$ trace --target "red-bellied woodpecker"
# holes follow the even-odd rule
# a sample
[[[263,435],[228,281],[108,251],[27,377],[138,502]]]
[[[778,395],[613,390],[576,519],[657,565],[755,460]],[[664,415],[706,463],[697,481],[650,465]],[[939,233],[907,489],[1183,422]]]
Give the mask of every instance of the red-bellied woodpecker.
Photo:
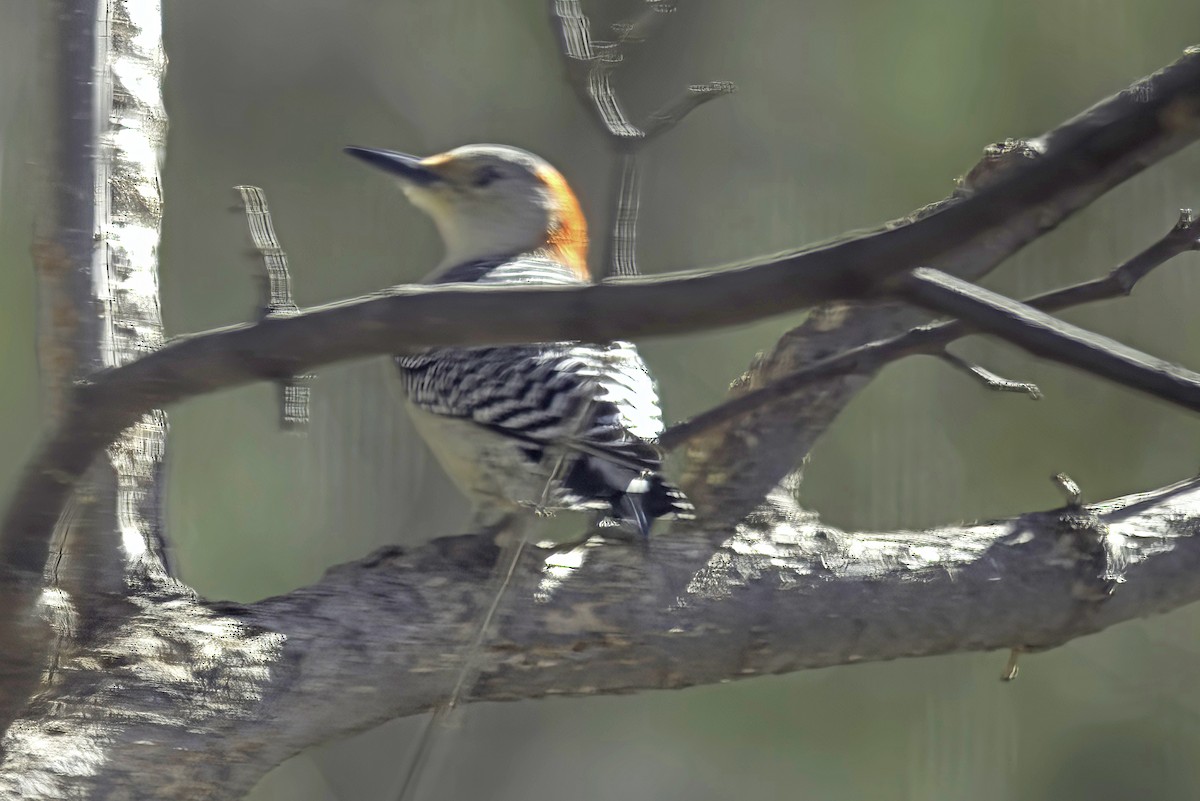
[[[448,474],[477,506],[477,522],[491,526],[511,519],[520,508],[598,510],[604,520],[645,536],[657,517],[686,515],[692,510],[684,495],[661,476],[661,457],[653,442],[663,429],[656,388],[633,344],[616,340],[606,344],[560,342],[494,347],[439,347],[397,358],[415,424]],[[447,249],[442,263],[424,281],[428,283],[525,284],[575,284],[588,282],[586,225],[579,203],[562,175],[541,158],[514,147],[472,144],[423,159],[387,150],[350,147],[346,152],[396,177],[408,198],[432,217]]]

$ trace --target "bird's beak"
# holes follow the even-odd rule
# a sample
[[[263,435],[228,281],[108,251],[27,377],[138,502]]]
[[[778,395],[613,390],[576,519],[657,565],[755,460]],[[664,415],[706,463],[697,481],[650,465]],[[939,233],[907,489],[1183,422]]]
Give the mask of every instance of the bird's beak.
[[[438,174],[422,164],[420,159],[411,155],[388,150],[350,146],[344,148],[344,152],[361,160],[370,165],[397,176],[410,184],[418,186],[426,186],[442,179]]]

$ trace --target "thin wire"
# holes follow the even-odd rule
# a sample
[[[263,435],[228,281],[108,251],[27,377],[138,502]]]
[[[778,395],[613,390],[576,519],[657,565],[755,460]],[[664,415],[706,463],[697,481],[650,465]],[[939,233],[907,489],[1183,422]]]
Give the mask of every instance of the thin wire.
[[[474,657],[481,648],[491,623],[514,574],[528,540],[521,535],[513,542],[506,545],[500,556],[504,563],[500,584],[489,607],[476,631],[474,638],[463,657],[463,663],[454,686],[446,701],[435,708],[423,727],[418,744],[397,797],[401,801],[410,797],[410,792],[415,792],[418,780],[431,753],[436,733],[448,727],[447,718],[457,708],[467,683],[467,677],[473,670]]]
[[[476,681],[467,678],[477,671],[477,657],[482,648],[489,628],[510,585],[530,537],[522,527],[518,527],[513,541],[505,543],[497,560],[496,568],[499,584],[488,609],[482,619],[471,642],[463,654],[461,666],[455,684],[445,702],[437,706],[422,729],[415,752],[410,762],[397,797],[401,801],[411,798],[418,788],[420,778],[431,754],[436,735],[448,727],[447,718],[455,711],[468,687],[473,688]],[[547,508],[552,488],[561,476],[570,448],[563,449],[543,488],[536,512],[541,513]],[[576,424],[576,437],[593,408],[590,400]]]

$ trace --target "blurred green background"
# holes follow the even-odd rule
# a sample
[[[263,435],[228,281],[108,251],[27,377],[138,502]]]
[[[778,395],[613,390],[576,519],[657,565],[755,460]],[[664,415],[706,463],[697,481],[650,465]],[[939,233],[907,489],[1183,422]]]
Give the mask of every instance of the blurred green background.
[[[646,153],[639,253],[646,272],[716,264],[822,239],[906,213],[947,193],[988,142],[1042,131],[1168,62],[1200,38],[1200,5],[1190,0],[976,0],[970,3],[858,0],[844,3],[689,3],[628,64],[619,88],[634,111],[650,111],[690,82],[732,79],[741,91],[703,109]],[[632,697],[472,706],[426,778],[428,797],[512,799],[1031,799],[1200,798],[1199,610],[1192,608],[1108,631],[1024,660],[1019,682],[1000,684],[1004,653],[976,654],[856,666]],[[266,189],[302,306],[355,295],[421,276],[440,256],[434,229],[388,182],[339,153],[349,143],[429,153],[472,141],[504,141],[537,151],[564,169],[594,221],[603,215],[610,156],[563,79],[544,3],[465,0],[208,0],[165,3],[170,138],[166,157],[162,289],[165,324],[172,335],[247,320],[254,312],[257,268],[231,186],[252,182]],[[1011,514],[1061,503],[1047,476],[1065,470],[1095,499],[1157,486],[1196,472],[1200,428],[1194,416],[976,337],[957,349],[1009,378],[1038,382],[1044,401],[990,392],[927,358],[892,365],[854,402],[814,452],[802,491],[808,505],[849,528],[896,528]],[[409,428],[389,364],[375,360],[323,370],[314,386],[313,423],[306,437],[278,433],[273,389],[259,386],[200,399],[171,410],[169,530],[181,576],[208,597],[251,600],[311,582],[329,565],[361,556],[379,545],[457,532],[465,506]],[[28,251],[45,162],[39,123],[47,99],[37,77],[48,41],[36,0],[0,2],[0,434],[0,485],[9,488],[41,425],[34,347],[36,294]],[[1191,149],[1120,188],[997,271],[987,285],[1017,295],[1100,275],[1166,231],[1180,206],[1200,205],[1200,148]],[[301,755],[270,774],[250,796],[257,801],[390,798],[420,721],[405,719]],[[1132,298],[1070,313],[1071,320],[1200,369],[1198,255],[1190,253],[1146,279]],[[642,343],[674,420],[715,403],[731,380],[792,321],[776,319],[752,327]],[[584,4],[598,25],[619,18],[628,3]]]

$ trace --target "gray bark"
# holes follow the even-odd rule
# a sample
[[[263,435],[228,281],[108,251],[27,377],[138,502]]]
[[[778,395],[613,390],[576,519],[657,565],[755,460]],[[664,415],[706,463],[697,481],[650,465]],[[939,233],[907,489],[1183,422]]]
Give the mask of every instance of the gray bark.
[[[165,64],[158,3],[145,0],[66,0],[47,6],[61,48],[55,84],[59,99],[52,157],[55,169],[45,234],[34,246],[41,296],[39,341],[51,420],[58,423],[71,417],[71,385],[97,372],[127,364],[163,345],[157,278],[157,250],[162,207],[158,165],[167,127],[160,89]],[[7,558],[0,572],[0,639],[6,651],[0,666],[0,725],[4,727],[75,646],[112,622],[111,612],[89,601],[99,597],[125,598],[131,586],[166,572],[160,494],[166,431],[165,414],[146,407],[102,445],[103,458],[88,458],[86,479],[54,514],[54,535],[48,549],[25,550],[6,539]]]
[[[1200,598],[1200,482],[1192,480],[1151,493],[976,525],[882,534],[836,531],[776,493],[713,551],[709,543],[718,532],[678,528],[653,540],[648,558],[639,547],[607,543],[561,554],[530,550],[480,659],[480,679],[469,700],[498,700],[665,689],[854,662],[997,648],[1044,649],[1126,620],[1170,609]],[[464,641],[487,606],[495,548],[483,537],[442,538],[409,552],[394,547],[332,570],[311,587],[249,605],[204,602],[182,586],[161,585],[135,596],[138,609],[85,652],[64,663],[55,684],[8,733],[0,793],[45,798],[232,798],[246,791],[272,766],[309,746],[394,718],[431,709],[455,680]]]

